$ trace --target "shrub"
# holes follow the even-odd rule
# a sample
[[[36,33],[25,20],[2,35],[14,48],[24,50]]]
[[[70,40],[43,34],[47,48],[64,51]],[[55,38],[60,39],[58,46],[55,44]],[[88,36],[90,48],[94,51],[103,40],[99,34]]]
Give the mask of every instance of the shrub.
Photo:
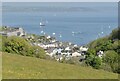
[[[111,40],[115,39],[119,39],[120,41],[120,27],[119,27],[115,29],[114,29],[110,35],[109,39],[113,39]]]
[[[12,37],[6,37],[8,38],[4,37],[3,38],[4,41],[2,43],[2,47],[3,45],[2,50],[9,53],[14,53],[26,56],[34,56],[40,58],[45,58],[45,53],[43,49],[37,46],[33,46],[23,38],[14,36]]]
[[[94,59],[93,57],[92,65],[95,69],[99,69],[101,66],[102,62],[101,58],[97,57],[95,57]]]
[[[117,72],[118,70],[118,62],[119,60],[118,59],[119,57],[117,53],[113,50],[109,50],[105,52],[105,56],[103,58],[103,62],[106,63],[111,66],[113,72]]]

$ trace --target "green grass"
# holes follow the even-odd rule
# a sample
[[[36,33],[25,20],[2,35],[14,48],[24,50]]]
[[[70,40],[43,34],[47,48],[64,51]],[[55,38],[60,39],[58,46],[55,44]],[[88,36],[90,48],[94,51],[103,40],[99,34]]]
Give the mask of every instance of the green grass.
[[[0,81],[1,81],[2,77],[2,53],[0,51]]]
[[[75,65],[65,64],[52,61],[42,59],[31,57],[22,56],[14,54],[3,53],[2,55],[3,59],[2,64],[3,62],[2,77],[4,79],[19,79],[17,78],[22,79],[117,79],[118,77],[118,75],[114,73],[107,72],[102,70],[96,70],[89,67],[83,67]]]

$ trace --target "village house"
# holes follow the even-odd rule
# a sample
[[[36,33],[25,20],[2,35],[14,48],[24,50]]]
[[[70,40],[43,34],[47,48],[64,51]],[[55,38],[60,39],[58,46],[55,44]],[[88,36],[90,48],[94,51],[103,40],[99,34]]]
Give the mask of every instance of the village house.
[[[54,49],[49,49],[46,51],[50,53],[49,54],[50,56],[61,55],[63,49],[61,48],[52,48]]]
[[[103,57],[104,53],[104,52],[100,50],[101,51],[97,52],[97,56],[101,58]]]
[[[88,49],[87,47],[83,46],[81,46],[80,49],[81,54],[84,54],[82,55],[86,54],[86,53]]]
[[[0,34],[3,36],[7,36],[7,33],[3,32],[5,31],[0,31]]]
[[[51,48],[55,48],[59,46],[58,45],[57,43],[47,43],[49,44],[45,43],[47,44],[39,43],[38,46],[39,46],[46,50]]]
[[[7,37],[12,36],[20,36],[21,37],[26,35],[26,33],[23,29],[23,28],[16,27],[12,28],[10,28],[6,26],[5,25],[4,30],[3,29],[0,33],[1,34],[4,36],[9,36]]]
[[[72,49],[70,47],[66,47],[62,52],[61,55],[63,55],[67,56],[72,55]]]
[[[81,53],[77,52],[73,52],[72,55],[72,57],[80,57],[81,55]]]

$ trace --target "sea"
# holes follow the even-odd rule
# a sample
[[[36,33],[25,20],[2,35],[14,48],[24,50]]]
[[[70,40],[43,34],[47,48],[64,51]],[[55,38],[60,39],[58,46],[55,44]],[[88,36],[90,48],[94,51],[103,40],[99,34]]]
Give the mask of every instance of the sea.
[[[56,37],[57,40],[65,42],[70,42],[79,45],[85,45],[94,40],[98,38],[103,37],[109,35],[112,31],[114,29],[118,27],[118,3],[116,2],[3,2],[2,5],[2,25],[4,26],[19,27],[23,27],[26,32],[40,35],[48,35]],[[40,22],[44,23],[45,26],[40,26]]]

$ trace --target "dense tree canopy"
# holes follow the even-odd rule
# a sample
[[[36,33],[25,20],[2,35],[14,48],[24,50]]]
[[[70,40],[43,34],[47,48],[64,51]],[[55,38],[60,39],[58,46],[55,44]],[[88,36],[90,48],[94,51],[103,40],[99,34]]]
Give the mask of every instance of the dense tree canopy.
[[[119,58],[117,53],[113,50],[109,50],[105,52],[105,56],[103,58],[103,62],[104,62],[111,66],[113,72],[118,72],[118,62],[119,64],[118,60],[119,62],[118,58]]]
[[[108,36],[103,37],[93,41],[92,42],[88,44],[89,48],[95,51],[96,52],[100,51],[100,50],[104,51],[104,55],[105,55],[103,58],[103,65],[105,62],[105,66],[110,66],[113,72],[115,72],[120,73],[120,69],[118,64],[119,62],[118,58],[119,60],[120,58],[120,27],[119,27],[115,29],[114,29],[110,35]],[[99,59],[95,60],[97,59],[93,59],[95,63],[94,63],[90,66],[94,66],[92,67],[99,65],[100,62],[99,61],[98,63]],[[88,51],[88,54],[96,55],[92,52],[94,51]],[[89,63],[89,58],[91,57],[90,55],[87,59],[88,62],[86,63]]]
[[[108,38],[113,39],[119,39],[120,41],[120,27],[119,27],[115,29],[114,29],[110,35],[110,37]]]

